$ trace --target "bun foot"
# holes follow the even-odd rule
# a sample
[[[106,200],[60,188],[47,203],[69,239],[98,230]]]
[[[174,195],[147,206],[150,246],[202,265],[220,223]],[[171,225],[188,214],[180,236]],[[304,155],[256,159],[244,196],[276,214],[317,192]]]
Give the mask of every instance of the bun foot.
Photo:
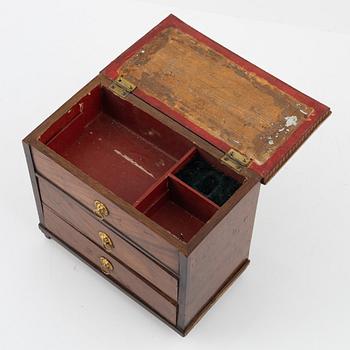
[[[51,239],[52,238],[50,233],[40,222],[38,226],[41,231],[42,231],[44,235],[47,239]]]

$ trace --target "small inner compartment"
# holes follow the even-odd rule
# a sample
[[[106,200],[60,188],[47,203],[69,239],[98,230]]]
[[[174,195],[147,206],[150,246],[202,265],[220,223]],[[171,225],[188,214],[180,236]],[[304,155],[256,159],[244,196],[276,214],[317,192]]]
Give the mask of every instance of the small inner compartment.
[[[183,241],[188,242],[199,229],[213,216],[219,207],[189,187],[181,181],[172,175],[171,175],[163,181],[138,205],[138,209],[144,212],[147,216]]]
[[[197,153],[176,173],[177,177],[194,189],[201,193],[210,200],[219,206],[222,206],[235,192],[240,186],[243,180],[234,178],[226,174],[218,169],[218,166],[215,167],[210,164],[208,160],[204,158],[201,154]]]

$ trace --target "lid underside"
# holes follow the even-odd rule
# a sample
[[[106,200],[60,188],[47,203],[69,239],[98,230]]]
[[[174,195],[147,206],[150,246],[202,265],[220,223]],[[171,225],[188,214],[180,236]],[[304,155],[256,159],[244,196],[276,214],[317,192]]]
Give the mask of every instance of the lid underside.
[[[137,86],[135,93],[147,98],[165,112],[171,111],[170,116],[194,131],[225,152],[232,147],[252,160],[258,172],[286,142],[299,127],[305,135],[308,131],[308,127],[302,125],[313,121],[319,106],[324,107],[321,112],[328,108],[300,93],[288,94],[286,90],[293,89],[285,84],[286,88],[281,90],[281,82],[266,73],[258,74],[259,68],[247,63],[255,69],[247,69],[242,62],[236,63],[224,50],[228,51],[203,36],[205,40],[201,40],[200,34],[194,36],[195,31],[178,20],[182,25],[181,29],[173,25],[165,26],[163,21],[156,32],[154,29],[152,37],[139,43],[123,62],[119,62],[115,75],[121,76]],[[303,98],[294,98],[296,94],[300,94]],[[267,176],[267,172],[260,174]]]

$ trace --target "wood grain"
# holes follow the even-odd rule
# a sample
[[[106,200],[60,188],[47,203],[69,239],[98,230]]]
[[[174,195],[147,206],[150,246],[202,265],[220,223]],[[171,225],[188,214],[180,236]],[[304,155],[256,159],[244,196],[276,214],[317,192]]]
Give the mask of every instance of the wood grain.
[[[245,260],[229,277],[215,293],[192,319],[190,323],[186,327],[185,329],[179,328],[178,329],[183,335],[187,335],[189,332],[200,320],[209,310],[213,306],[214,306],[216,302],[246,269],[250,262],[250,260]],[[180,321],[178,317],[178,325],[182,324],[181,319]]]
[[[178,327],[184,331],[192,320],[208,302],[222,287],[225,282],[244,262],[248,260],[250,244],[251,240],[260,185],[259,182],[223,219],[206,237],[197,247],[186,260],[182,257],[183,268],[181,268],[180,287],[185,285],[185,291],[180,291],[181,300],[179,300],[179,320]],[[183,276],[187,281],[181,280]]]
[[[113,244],[113,248],[107,253],[122,261],[132,269],[149,281],[163,292],[176,301],[177,299],[177,279],[162,268],[136,248],[131,245],[96,219],[85,210],[84,210],[71,198],[63,192],[56,188],[43,178],[39,178],[39,185],[42,199],[45,204],[56,212],[56,214],[62,218],[95,243],[104,249],[103,245],[99,236],[99,232],[106,232],[112,240]]]
[[[36,205],[40,223],[43,223],[43,212],[41,198],[38,184],[37,179],[35,173],[34,164],[33,160],[31,147],[27,142],[26,140],[23,140],[22,143],[25,154],[28,169],[32,186],[32,188]]]
[[[36,169],[38,173],[44,176],[61,189],[65,191],[92,212],[94,208],[94,201],[98,200],[102,202],[108,207],[109,213],[105,220],[129,238],[138,245],[142,247],[162,262],[177,274],[178,270],[178,252],[175,247],[162,238],[157,234],[120,208],[114,203],[97,192],[85,183],[76,177],[45,155],[33,148],[33,157]]]
[[[114,268],[109,277],[115,280],[141,299],[153,309],[174,325],[176,321],[176,306],[175,306],[127,269],[121,264],[111,257],[108,257]],[[63,220],[54,214],[48,207],[44,206],[44,220],[45,226],[68,245],[86,258],[95,266],[100,266],[99,259],[106,256],[105,252]]]

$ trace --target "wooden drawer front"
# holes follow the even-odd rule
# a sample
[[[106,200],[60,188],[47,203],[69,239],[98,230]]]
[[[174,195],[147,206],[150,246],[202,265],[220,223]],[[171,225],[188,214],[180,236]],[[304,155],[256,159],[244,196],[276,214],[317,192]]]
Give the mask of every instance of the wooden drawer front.
[[[177,279],[171,275],[145,255],[114,233],[79,206],[74,200],[44,179],[39,178],[39,184],[41,196],[44,203],[58,214],[62,218],[68,222],[110,254],[114,256],[123,262],[145,278],[173,299],[177,301]],[[99,233],[103,233],[111,240],[110,244],[104,246]]]
[[[110,271],[105,265],[104,270],[108,272],[110,277],[127,290],[143,301],[150,307],[174,325],[176,322],[176,307],[171,302],[161,295],[121,264],[111,257],[104,251],[75,229],[70,225],[53,213],[49,208],[44,205],[44,219],[45,227],[57,237],[96,267],[102,269],[101,258],[107,260],[114,269]]]
[[[34,148],[32,148],[32,153],[36,171],[62,189],[86,207],[93,212],[95,208],[95,200],[101,201],[108,209],[109,213],[105,220],[133,241],[143,248],[176,273],[178,273],[178,252],[176,248],[156,233],[125,211],[93,189],[85,183],[48,157]]]

